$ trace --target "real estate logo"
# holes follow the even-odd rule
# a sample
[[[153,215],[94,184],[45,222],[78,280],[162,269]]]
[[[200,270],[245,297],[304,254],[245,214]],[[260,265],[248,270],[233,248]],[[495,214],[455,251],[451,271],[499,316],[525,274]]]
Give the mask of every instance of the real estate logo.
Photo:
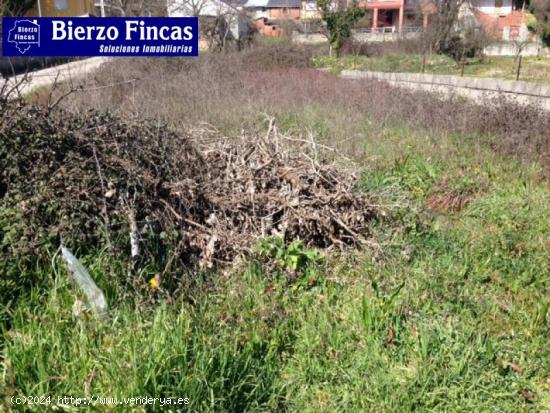
[[[2,55],[7,56],[79,56],[83,57],[98,56],[198,56],[198,17],[174,17],[168,18],[158,17],[106,18],[82,17],[66,18],[44,17],[36,19],[6,17],[2,19]]]
[[[37,46],[40,47],[40,26],[36,21],[26,20],[18,20],[13,22],[13,27],[8,32],[8,42],[14,44],[16,49],[23,55],[33,46]]]

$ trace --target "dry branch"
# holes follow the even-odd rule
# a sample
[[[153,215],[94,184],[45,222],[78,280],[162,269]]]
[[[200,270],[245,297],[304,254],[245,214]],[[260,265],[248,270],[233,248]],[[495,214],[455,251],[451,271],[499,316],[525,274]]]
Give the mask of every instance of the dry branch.
[[[23,217],[22,240],[15,248],[34,251],[47,240],[55,244],[62,236],[66,244],[81,247],[100,247],[106,243],[105,227],[114,247],[127,252],[129,258],[156,259],[158,241],[165,248],[169,270],[177,262],[184,264],[196,262],[205,267],[230,262],[251,248],[258,238],[278,235],[288,242],[300,238],[308,246],[322,248],[367,244],[369,222],[378,215],[366,195],[355,191],[355,178],[319,159],[323,146],[309,140],[281,136],[273,119],[269,121],[268,133],[261,137],[244,135],[231,140],[210,129],[194,128],[189,136],[180,136],[155,123],[133,120],[93,111],[83,115],[42,108],[18,102],[18,110],[0,118],[0,182],[9,189],[0,206],[19,211]],[[9,103],[0,99],[0,105]]]

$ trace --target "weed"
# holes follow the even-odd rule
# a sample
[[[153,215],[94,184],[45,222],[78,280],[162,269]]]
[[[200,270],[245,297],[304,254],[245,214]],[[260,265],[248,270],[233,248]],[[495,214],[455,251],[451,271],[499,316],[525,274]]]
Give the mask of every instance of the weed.
[[[323,261],[323,256],[319,251],[305,248],[303,243],[300,239],[292,241],[288,246],[281,237],[277,237],[261,240],[256,249],[260,259],[267,263],[271,263],[271,267],[270,271],[277,277],[287,274],[291,280],[304,287],[310,287],[316,283],[320,274],[320,266]]]
[[[386,216],[369,228],[383,251],[320,255],[300,243],[286,244],[279,239],[262,240],[247,264],[226,274],[188,273],[189,283],[170,298],[161,295],[156,302],[121,299],[115,280],[126,277],[126,268],[109,252],[81,257],[113,309],[105,322],[71,315],[74,298],[62,270],[56,277],[49,261],[0,263],[2,277],[8,270],[13,280],[40,277],[45,282],[5,312],[10,321],[1,328],[0,393],[9,412],[9,395],[187,396],[190,411],[410,412],[529,412],[550,410],[549,287],[549,192],[540,155],[548,152],[546,119],[534,110],[500,106],[481,108],[462,103],[444,103],[422,94],[397,93],[380,84],[341,81],[321,72],[283,69],[267,73],[242,71],[233,54],[219,59],[199,58],[202,66],[166,68],[169,80],[146,79],[150,61],[135,61],[106,82],[139,75],[144,81],[135,92],[139,113],[169,118],[176,127],[186,114],[191,121],[207,120],[222,128],[260,128],[260,110],[284,116],[277,126],[304,138],[318,133],[359,162],[360,187],[374,196]],[[133,112],[131,88],[114,87],[90,98]],[[468,198],[459,208],[425,209],[433,194]],[[144,286],[154,273],[153,269],[139,280]],[[10,229],[7,217],[1,224]],[[146,410],[161,411],[159,405]]]
[[[361,53],[351,53],[338,59],[327,56],[314,56],[313,61],[314,67],[330,69],[334,73],[339,73],[343,70],[364,70],[388,72],[405,72],[418,73],[422,71],[422,63],[425,57],[425,64],[424,69],[426,73],[446,75],[461,75],[462,68],[465,76],[499,78],[516,80],[517,64],[513,57],[491,57],[483,59],[474,58],[466,59],[464,69],[449,57],[435,54],[428,54],[424,57],[419,50],[410,49],[415,53],[392,52],[385,43],[382,51],[376,50],[376,46],[367,47],[366,56]],[[549,63],[547,58],[530,57],[522,59],[522,76],[520,80],[550,83],[550,73],[547,68]]]

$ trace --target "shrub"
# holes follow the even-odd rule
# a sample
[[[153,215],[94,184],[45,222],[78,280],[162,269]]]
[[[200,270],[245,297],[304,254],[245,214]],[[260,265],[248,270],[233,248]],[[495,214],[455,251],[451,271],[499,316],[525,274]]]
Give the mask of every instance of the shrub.
[[[441,51],[452,58],[456,61],[459,62],[465,58],[482,57],[484,48],[490,43],[491,38],[487,33],[480,29],[474,28],[467,28],[464,33],[452,35],[441,47]]]
[[[268,264],[270,273],[276,277],[283,276],[290,281],[296,281],[305,286],[311,285],[315,283],[319,274],[319,267],[323,260],[322,254],[316,250],[306,248],[303,242],[298,239],[289,244],[285,242],[283,238],[279,237],[273,237],[260,241],[256,248],[260,260]]]
[[[111,113],[92,110],[79,114],[37,106],[0,97],[0,257],[6,265],[8,275],[0,279],[0,296],[1,303],[18,295],[9,293],[10,288],[23,293],[39,280],[30,278],[22,285],[18,281],[20,263],[29,263],[24,274],[32,274],[33,262],[47,263],[59,245],[63,244],[84,255],[104,250],[129,267],[132,274],[145,267],[162,273],[167,286],[178,286],[185,270],[199,268],[208,269],[229,263],[249,249],[255,240],[265,235],[281,234],[286,244],[299,238],[308,247],[328,248],[362,243],[369,234],[369,222],[377,217],[377,210],[371,206],[366,195],[355,191],[355,177],[331,166],[325,161],[313,162],[303,149],[295,152],[276,132],[263,139],[254,134],[230,143],[224,137],[206,130],[195,129],[193,133],[176,133],[159,122],[118,116]],[[295,251],[300,249],[299,244],[292,244]]]
[[[96,75],[98,88],[73,94],[62,104],[70,110],[85,110],[91,106],[101,106],[116,111],[134,113],[142,117],[158,118],[185,131],[189,124],[207,122],[231,134],[248,128],[257,129],[265,119],[259,114],[287,115],[303,108],[325,107],[329,112],[334,113],[338,123],[338,135],[330,143],[349,152],[363,145],[352,136],[343,136],[358,122],[366,116],[373,120],[372,129],[392,119],[438,133],[459,133],[480,135],[498,151],[524,159],[549,159],[550,155],[550,114],[539,107],[522,106],[510,99],[488,99],[482,104],[461,99],[442,99],[430,92],[410,91],[392,87],[383,82],[339,79],[332,75],[304,67],[307,63],[297,55],[297,60],[272,58],[272,52],[266,52],[267,59],[254,57],[255,47],[242,53],[205,54],[196,59],[147,59],[117,60],[116,64],[106,64]],[[322,135],[327,139],[334,138],[329,134]],[[310,49],[306,49],[307,55],[314,52]],[[288,67],[295,64],[301,67]]]
[[[242,55],[237,58],[244,64],[244,68],[251,70],[269,70],[287,68],[306,68],[311,66],[312,49],[302,46],[289,43],[278,43],[274,45],[258,45],[252,48],[243,51]]]
[[[340,54],[362,55],[370,57],[379,57],[397,55],[420,54],[424,51],[422,40],[420,39],[400,39],[396,41],[388,42],[360,42],[350,39],[348,39],[344,44]]]

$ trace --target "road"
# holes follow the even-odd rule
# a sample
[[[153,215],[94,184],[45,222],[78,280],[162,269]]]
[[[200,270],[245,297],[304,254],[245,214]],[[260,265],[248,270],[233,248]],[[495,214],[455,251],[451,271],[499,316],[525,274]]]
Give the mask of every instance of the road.
[[[81,80],[98,69],[101,65],[110,59],[106,57],[94,57],[87,59],[73,62],[33,72],[28,73],[26,80],[23,75],[13,76],[7,80],[0,80],[2,85],[7,82],[10,89],[19,82],[22,82],[19,87],[19,91],[23,96],[39,89],[53,85],[56,81],[59,83],[72,83]]]

